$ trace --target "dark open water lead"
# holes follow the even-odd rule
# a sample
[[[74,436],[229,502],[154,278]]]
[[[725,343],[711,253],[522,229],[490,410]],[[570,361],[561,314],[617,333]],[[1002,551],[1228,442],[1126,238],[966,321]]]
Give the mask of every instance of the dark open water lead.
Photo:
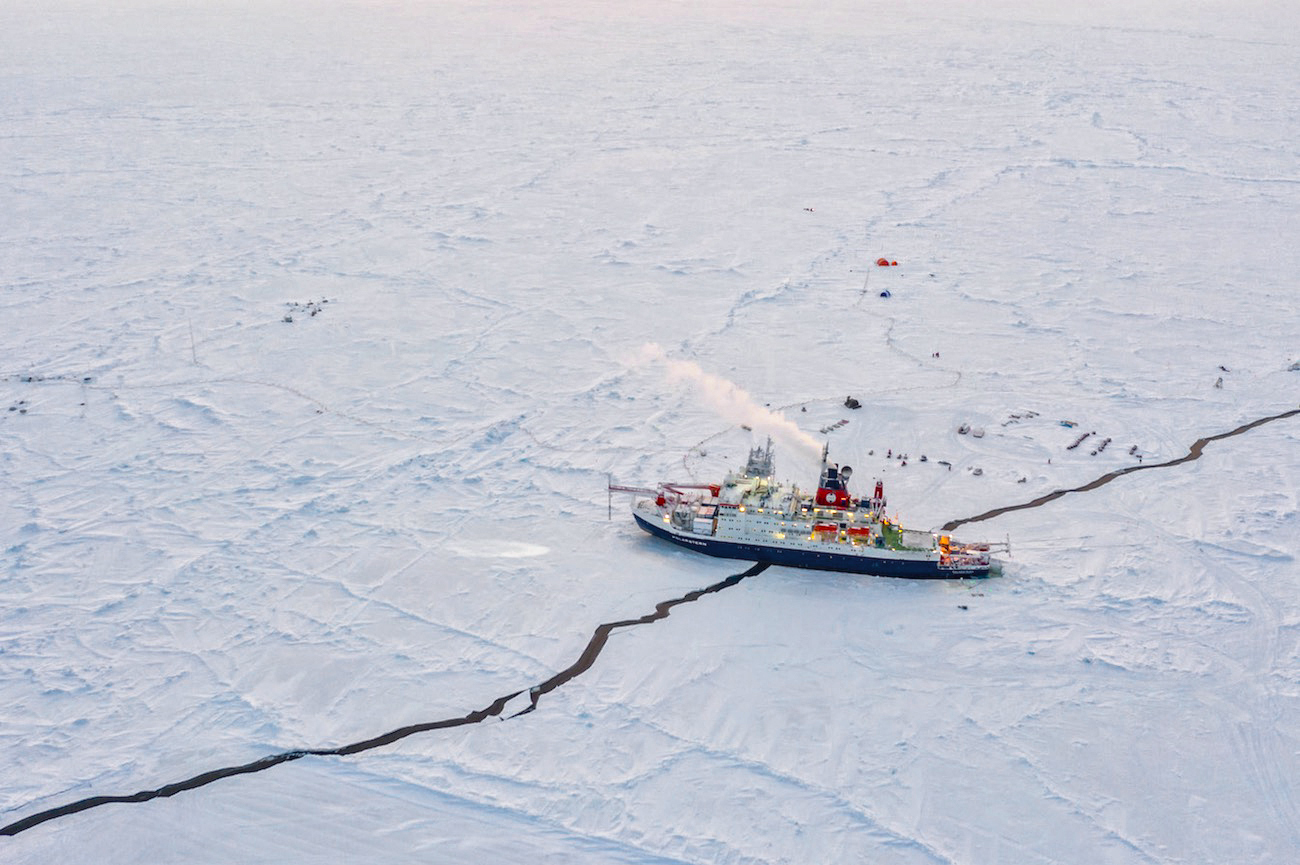
[[[244,765],[213,770],[182,781],[129,795],[91,797],[31,815],[0,828],[0,835],[12,836],[48,821],[110,803],[143,802],[198,788],[224,778],[263,771],[277,765],[309,756],[346,756],[384,746],[418,733],[479,723],[490,717],[499,716],[509,701],[525,692],[520,690],[498,698],[488,706],[459,717],[406,726],[363,741],[335,748],[294,750],[266,757]],[[606,644],[611,633],[616,629],[651,623],[666,618],[673,607],[728,588],[765,570],[769,565],[761,562],[747,570],[706,587],[657,604],[654,612],[638,618],[599,624],[577,662],[529,690],[530,705],[512,717],[529,713],[536,708],[541,697],[590,669]],[[1055,491],[1026,503],[998,508],[975,516],[946,523],[942,530],[949,531],[963,524],[988,520],[1005,513],[1038,507],[1070,493],[1093,490],[1131,472],[1170,467],[1199,459],[1208,443],[1242,434],[1261,425],[1300,414],[1299,408],[1255,420],[1227,432],[1198,439],[1185,456],[1161,463],[1132,466],[1108,473],[1084,485]]]
[[[1134,465],[1108,473],[1085,484],[1074,488],[1057,490],[1025,503],[997,508],[972,517],[950,521],[942,526],[942,531],[950,531],[964,524],[988,520],[1009,512],[1039,507],[1070,493],[1089,491],[1100,487],[1123,475],[1138,471],[1171,467],[1199,459],[1208,443],[1242,434],[1261,425],[1300,414],[1300,407],[1274,415],[1257,419],[1229,431],[1199,439],[1189,448],[1188,454],[1175,459],[1160,463]]]
[[[0,835],[12,836],[48,821],[111,803],[135,803],[168,797],[204,786],[225,778],[264,771],[277,765],[309,756],[347,756],[387,745],[419,733],[480,723],[490,717],[498,717],[510,700],[525,692],[521,689],[498,698],[486,707],[462,716],[405,726],[366,740],[334,748],[292,750],[260,759],[243,765],[212,770],[182,781],[128,795],[94,796],[34,814],[0,828]],[[757,564],[749,569],[701,589],[694,590],[680,597],[657,603],[654,612],[635,619],[620,620],[599,625],[576,662],[545,681],[529,689],[530,705],[512,717],[528,713],[536,708],[541,697],[588,670],[604,648],[611,633],[616,629],[651,623],[666,618],[673,607],[698,600],[705,595],[721,591],[765,570],[769,565]]]

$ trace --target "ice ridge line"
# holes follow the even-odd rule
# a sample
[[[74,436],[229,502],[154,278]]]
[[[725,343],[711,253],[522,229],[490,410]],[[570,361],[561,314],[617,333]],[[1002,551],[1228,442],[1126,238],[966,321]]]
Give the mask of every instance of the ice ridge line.
[[[1053,491],[1028,502],[996,508],[972,517],[950,521],[941,527],[941,531],[951,531],[961,525],[988,520],[1009,512],[1039,507],[1071,493],[1090,491],[1132,472],[1170,467],[1197,460],[1202,456],[1205,446],[1211,442],[1239,435],[1264,424],[1294,416],[1300,415],[1300,407],[1288,411],[1254,420],[1227,432],[1216,434],[1199,439],[1190,446],[1188,454],[1175,459],[1160,463],[1134,465],[1105,474],[1081,486]]]
[[[0,828],[0,835],[13,836],[49,821],[111,803],[139,803],[158,798],[165,798],[210,784],[221,779],[264,771],[277,765],[309,756],[347,756],[385,746],[418,733],[479,723],[490,717],[499,716],[509,702],[525,691],[519,690],[498,698],[486,707],[458,717],[404,726],[365,740],[333,748],[297,749],[265,757],[243,765],[212,770],[182,781],[128,795],[104,795],[91,797],[31,815]],[[510,718],[529,713],[537,708],[540,698],[590,669],[605,646],[611,633],[616,629],[651,623],[668,617],[672,608],[733,586],[742,580],[760,573],[770,565],[758,563],[747,570],[705,587],[657,604],[654,612],[634,619],[626,619],[599,625],[576,662],[543,682],[529,689],[530,705]]]

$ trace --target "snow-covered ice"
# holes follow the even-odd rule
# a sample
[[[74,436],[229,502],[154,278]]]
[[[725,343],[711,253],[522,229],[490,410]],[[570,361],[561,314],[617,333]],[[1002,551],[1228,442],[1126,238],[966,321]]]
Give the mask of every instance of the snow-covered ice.
[[[501,715],[348,756],[308,756],[165,798],[91,808],[0,839],[2,861],[509,862],[1292,863],[1300,854],[1300,416],[1208,444],[1201,458],[961,528],[958,536],[1012,541],[1004,576],[972,584],[918,583],[771,568],[644,625],[616,628],[592,668],[529,705],[528,691],[576,662],[599,624],[638,618],[747,566],[695,556],[642,535],[619,508],[608,521],[605,481],[714,480],[743,457],[754,436],[671,362],[734,384],[854,465],[859,483],[878,475],[906,524],[923,529],[1067,488],[1128,465],[1179,458],[1194,441],[1300,406],[1299,11],[1275,2],[925,3],[259,2],[0,5],[0,666],[0,825],[97,795],[129,795],[297,749],[335,749],[409,725],[461,717],[518,692]],[[795,445],[778,451],[779,473],[807,484],[810,459]]]

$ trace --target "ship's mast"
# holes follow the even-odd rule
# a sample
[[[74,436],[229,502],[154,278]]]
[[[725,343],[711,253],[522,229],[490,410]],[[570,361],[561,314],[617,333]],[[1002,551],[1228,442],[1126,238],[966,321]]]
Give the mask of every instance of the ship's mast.
[[[745,476],[756,477],[771,477],[775,474],[773,447],[771,436],[766,439],[766,445],[751,448],[744,472]]]

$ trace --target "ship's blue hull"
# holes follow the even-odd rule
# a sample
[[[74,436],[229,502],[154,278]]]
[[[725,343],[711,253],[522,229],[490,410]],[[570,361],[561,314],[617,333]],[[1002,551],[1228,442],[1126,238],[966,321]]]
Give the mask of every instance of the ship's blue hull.
[[[678,535],[634,512],[633,516],[641,528],[650,534],[691,550],[715,557],[744,560],[793,567],[866,574],[876,576],[915,579],[936,579],[979,578],[988,576],[988,568],[969,568],[957,570],[939,567],[938,562],[869,557],[818,551],[765,546],[728,541],[709,537]]]

